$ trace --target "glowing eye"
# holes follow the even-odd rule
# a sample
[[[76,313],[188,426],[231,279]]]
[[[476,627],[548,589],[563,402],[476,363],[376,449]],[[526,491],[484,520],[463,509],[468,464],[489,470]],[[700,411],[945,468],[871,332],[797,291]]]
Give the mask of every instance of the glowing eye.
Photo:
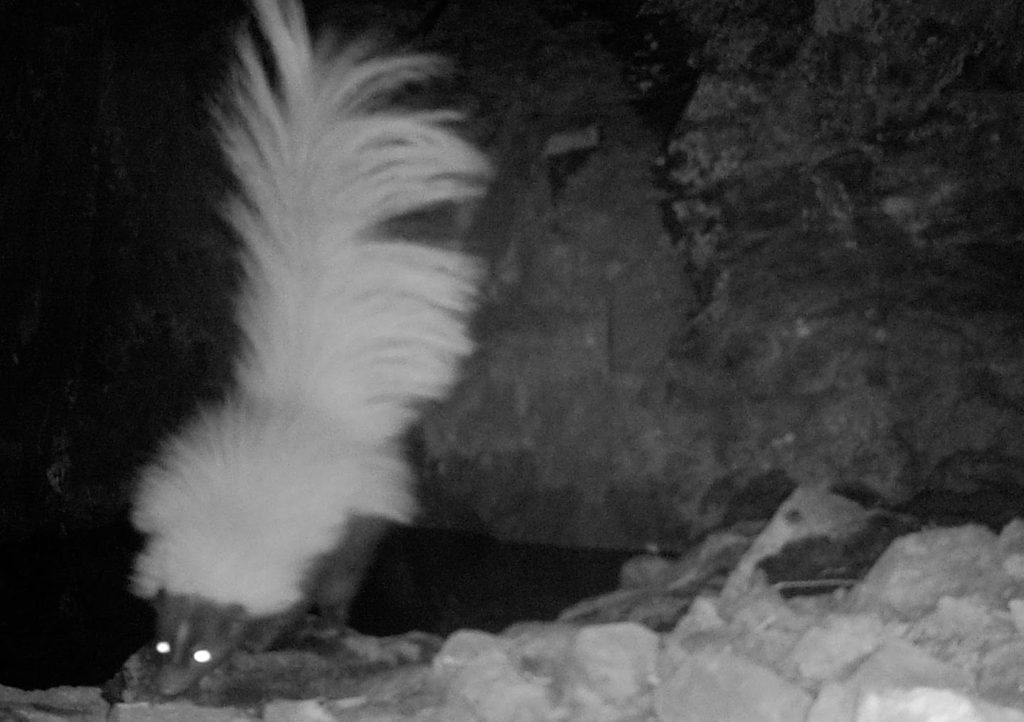
[[[154,646],[156,652],[162,655],[168,654],[171,650],[171,646],[168,642],[164,640],[159,640]]]
[[[204,649],[200,649],[193,652],[192,657],[195,662],[202,664],[208,663],[212,658],[212,654],[208,650]]]

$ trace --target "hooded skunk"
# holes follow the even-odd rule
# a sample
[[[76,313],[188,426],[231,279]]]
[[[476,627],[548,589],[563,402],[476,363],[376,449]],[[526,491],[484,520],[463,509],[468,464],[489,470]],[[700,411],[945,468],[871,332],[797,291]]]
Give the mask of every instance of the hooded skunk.
[[[223,213],[241,240],[244,281],[235,309],[245,343],[234,365],[232,388],[164,443],[154,462],[142,470],[131,519],[147,540],[134,568],[133,592],[153,602],[158,616],[159,691],[167,696],[183,692],[245,642],[273,635],[284,619],[306,610],[314,600],[343,619],[386,522],[408,522],[415,507],[400,441],[422,402],[443,398],[456,379],[460,362],[473,348],[466,329],[482,271],[476,260],[442,245],[415,243],[386,233],[387,224],[405,217],[474,200],[483,194],[490,173],[486,159],[449,127],[460,117],[451,111],[400,109],[394,100],[404,89],[440,75],[445,65],[426,55],[376,55],[366,43],[340,50],[325,42],[312,43],[303,10],[296,0],[252,0],[265,46],[246,30],[237,41],[237,63],[213,115],[222,148],[239,185]]]

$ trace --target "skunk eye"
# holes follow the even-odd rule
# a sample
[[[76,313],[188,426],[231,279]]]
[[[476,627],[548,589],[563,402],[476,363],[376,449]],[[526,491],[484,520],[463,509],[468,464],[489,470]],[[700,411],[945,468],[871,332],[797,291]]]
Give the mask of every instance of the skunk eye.
[[[163,655],[169,654],[171,650],[171,646],[168,642],[164,640],[160,640],[155,643],[154,647],[157,653]]]
[[[212,658],[212,654],[208,650],[204,649],[198,649],[191,655],[194,661],[200,664],[204,664],[209,662]]]

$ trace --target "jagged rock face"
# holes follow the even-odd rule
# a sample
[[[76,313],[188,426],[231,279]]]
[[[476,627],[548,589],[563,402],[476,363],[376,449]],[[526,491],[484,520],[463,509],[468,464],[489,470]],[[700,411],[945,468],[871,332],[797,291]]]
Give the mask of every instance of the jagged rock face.
[[[996,92],[954,89],[955,62],[904,77],[906,63],[959,58],[955,45],[930,46],[927,59],[873,49],[856,40],[837,40],[821,30],[775,66],[705,73],[668,143],[658,173],[666,235],[650,245],[640,199],[652,188],[624,170],[646,146],[634,142],[621,118],[603,124],[602,143],[553,200],[541,193],[519,199],[526,207],[511,232],[531,237],[517,308],[486,343],[488,368],[471,379],[429,435],[450,476],[446,492],[466,499],[490,527],[509,537],[619,546],[655,541],[669,546],[736,518],[737,506],[768,478],[777,479],[782,494],[794,484],[853,489],[899,504],[927,489],[947,490],[960,499],[958,519],[971,518],[976,490],[1006,501],[1024,484],[1020,393],[1024,372],[1020,333],[1024,257],[1016,240],[1024,229],[1020,176],[1022,145],[1008,119],[1020,117],[1019,98]],[[983,520],[996,528],[1008,519],[1005,512]],[[471,480],[495,479],[485,490]]]

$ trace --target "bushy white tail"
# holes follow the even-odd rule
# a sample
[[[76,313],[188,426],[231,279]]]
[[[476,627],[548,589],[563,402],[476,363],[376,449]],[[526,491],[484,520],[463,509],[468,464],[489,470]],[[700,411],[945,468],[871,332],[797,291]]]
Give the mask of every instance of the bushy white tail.
[[[238,320],[246,345],[236,365],[234,392],[168,441],[156,462],[143,472],[133,519],[150,538],[136,565],[135,591],[148,598],[161,589],[242,606],[252,614],[276,613],[301,600],[303,579],[316,557],[330,550],[352,514],[368,514],[406,520],[412,509],[404,462],[395,442],[415,416],[417,403],[442,397],[454,382],[461,359],[472,350],[466,328],[481,270],[474,260],[453,250],[382,236],[381,223],[438,205],[469,200],[483,192],[488,174],[487,160],[449,128],[456,116],[450,112],[395,109],[394,97],[410,84],[435,76],[443,65],[424,55],[375,56],[365,44],[338,52],[324,43],[313,47],[301,7],[293,0],[252,0],[274,69],[269,74],[255,39],[245,33],[238,42],[239,62],[215,117],[222,146],[240,186],[225,213],[241,239],[245,275],[238,305]]]
[[[240,41],[240,62],[225,111],[218,116],[222,143],[244,191],[230,206],[228,216],[244,241],[248,279],[239,321],[250,345],[239,363],[239,382],[248,392],[269,397],[299,397],[328,409],[350,432],[370,441],[401,432],[410,420],[410,404],[444,395],[456,376],[459,360],[470,351],[464,316],[472,309],[480,268],[474,260],[458,252],[378,236],[381,223],[437,204],[469,200],[482,192],[488,171],[485,158],[451,131],[452,112],[394,110],[387,102],[410,83],[425,80],[443,68],[437,59],[425,55],[373,56],[364,44],[333,55],[329,47],[312,48],[301,8],[295,2],[254,1],[278,71],[277,86],[272,86],[251,36]]]

